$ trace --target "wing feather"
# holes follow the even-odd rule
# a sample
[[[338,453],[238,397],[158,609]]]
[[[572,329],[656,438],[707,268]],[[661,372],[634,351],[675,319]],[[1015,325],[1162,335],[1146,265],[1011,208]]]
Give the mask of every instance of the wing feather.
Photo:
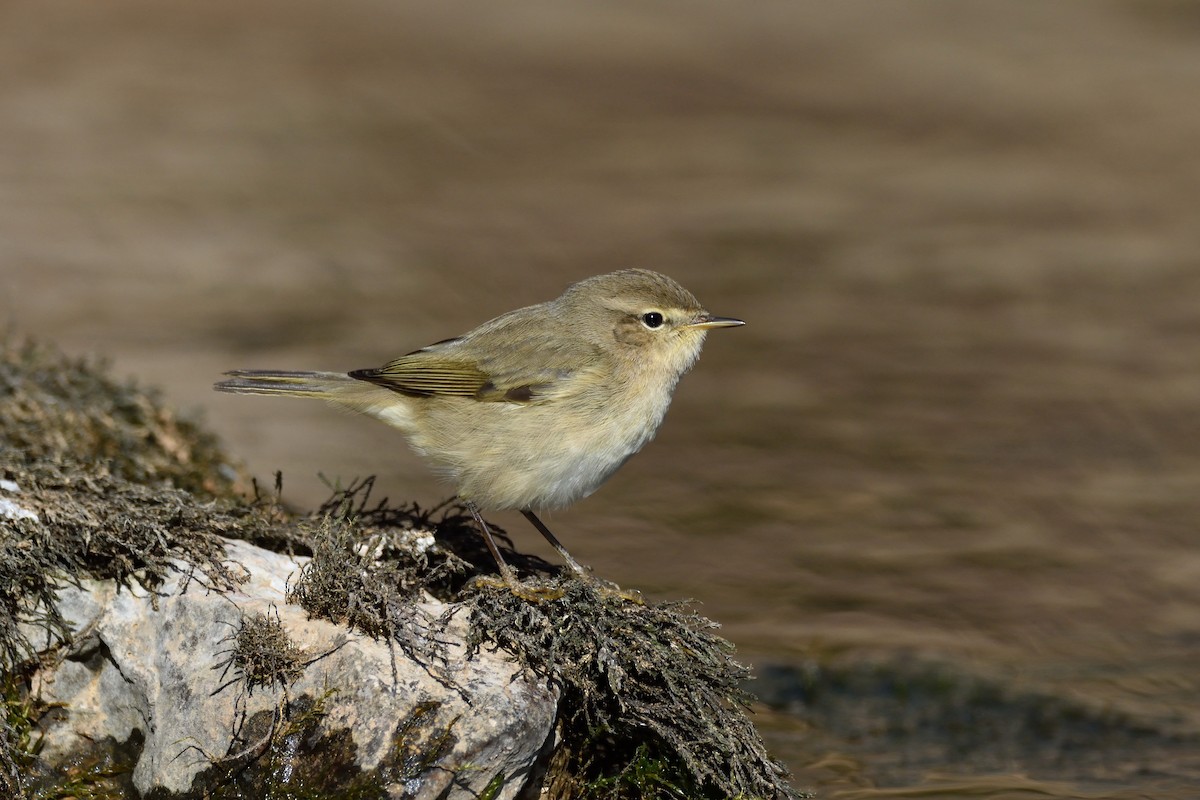
[[[506,320],[503,316],[463,337],[443,341],[405,355],[380,368],[352,371],[349,375],[410,396],[427,397],[441,396],[467,398],[482,402],[535,403],[570,392],[577,384],[573,379],[593,370],[603,357],[599,349],[585,342],[567,342],[555,331],[535,330],[524,320]]]

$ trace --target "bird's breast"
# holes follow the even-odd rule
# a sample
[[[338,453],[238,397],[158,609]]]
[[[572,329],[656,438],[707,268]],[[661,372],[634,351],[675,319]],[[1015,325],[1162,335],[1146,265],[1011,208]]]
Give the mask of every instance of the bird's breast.
[[[489,508],[551,509],[563,507],[591,494],[655,435],[670,402],[670,389],[647,384],[631,384],[584,392],[539,404],[525,405],[498,403],[475,404],[475,413],[489,417],[486,421],[477,417],[472,440],[464,440],[450,452],[437,446],[421,448],[447,465],[463,496]]]

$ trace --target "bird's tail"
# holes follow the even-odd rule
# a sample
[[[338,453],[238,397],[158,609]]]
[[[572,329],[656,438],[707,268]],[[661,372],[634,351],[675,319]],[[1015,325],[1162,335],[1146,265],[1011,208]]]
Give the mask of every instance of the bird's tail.
[[[265,370],[237,370],[226,373],[229,379],[213,384],[217,391],[238,394],[308,397],[325,400],[340,408],[372,416],[407,433],[412,431],[411,401],[388,389],[353,377],[347,373]]]
[[[343,373],[327,372],[263,370],[236,370],[225,373],[229,378],[214,384],[214,390],[237,394],[280,395],[318,398],[337,401],[340,395],[350,394],[362,383]]]

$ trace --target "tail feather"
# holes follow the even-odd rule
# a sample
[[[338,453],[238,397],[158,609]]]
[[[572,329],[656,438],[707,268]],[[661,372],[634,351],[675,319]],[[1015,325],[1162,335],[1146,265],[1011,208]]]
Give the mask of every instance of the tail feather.
[[[407,432],[412,431],[411,400],[391,390],[353,377],[347,373],[268,370],[235,370],[225,373],[229,378],[213,385],[215,390],[232,394],[306,397],[324,400],[338,407],[375,417],[392,426]]]
[[[216,391],[238,394],[283,395],[332,399],[331,395],[337,395],[339,388],[344,389],[358,382],[345,373],[266,370],[236,370],[225,373],[230,379],[213,384]]]

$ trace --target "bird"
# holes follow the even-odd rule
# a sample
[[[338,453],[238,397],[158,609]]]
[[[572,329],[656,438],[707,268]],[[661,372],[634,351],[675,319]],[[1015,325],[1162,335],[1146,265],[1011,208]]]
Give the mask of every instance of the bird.
[[[662,423],[679,380],[697,361],[708,330],[745,325],[741,319],[711,315],[690,292],[668,276],[647,269],[624,269],[574,282],[557,298],[504,313],[466,333],[412,351],[380,367],[343,372],[242,369],[229,371],[213,388],[226,393],[316,398],[373,417],[399,430],[417,453],[431,460],[434,470],[454,486],[458,500],[469,510],[508,587],[519,586],[482,515],[482,510],[518,510],[549,542],[578,576],[589,576],[536,514],[562,508],[591,494],[653,438]]]

